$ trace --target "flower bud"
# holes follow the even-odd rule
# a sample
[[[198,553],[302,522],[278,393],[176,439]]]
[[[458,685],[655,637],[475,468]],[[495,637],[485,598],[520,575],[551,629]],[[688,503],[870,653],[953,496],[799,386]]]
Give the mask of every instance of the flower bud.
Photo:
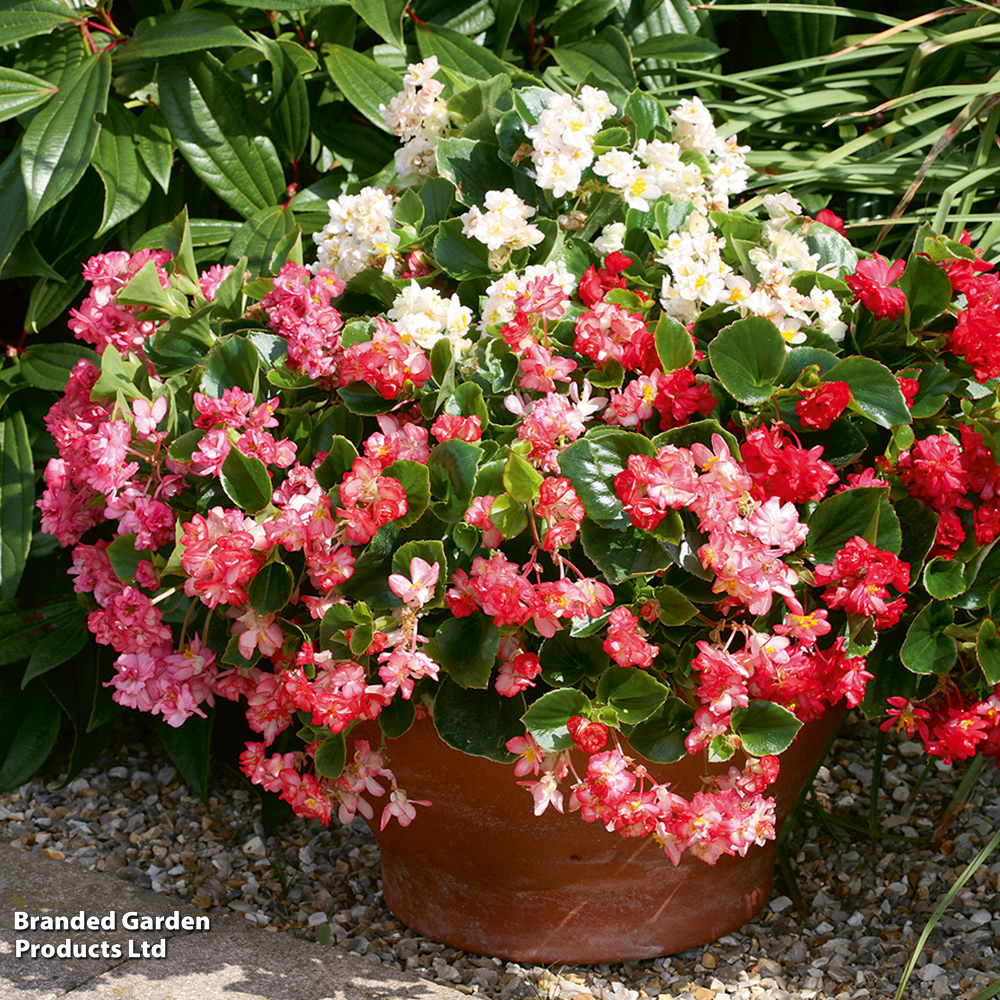
[[[567,723],[567,728],[576,746],[580,751],[590,754],[598,753],[606,746],[609,729],[605,724],[589,720],[579,716],[572,716]]]

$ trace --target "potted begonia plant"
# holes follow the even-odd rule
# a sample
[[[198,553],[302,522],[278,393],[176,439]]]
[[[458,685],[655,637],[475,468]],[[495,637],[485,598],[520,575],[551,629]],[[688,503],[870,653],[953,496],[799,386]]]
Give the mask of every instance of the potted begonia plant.
[[[996,378],[1000,371],[997,277],[968,243],[923,233],[908,262],[858,256],[832,212],[812,218],[787,194],[734,205],[748,178],[743,147],[719,132],[696,97],[669,108],[640,91],[614,100],[594,86],[562,95],[503,76],[473,83],[428,60],[412,67],[384,119],[402,140],[394,186],[346,191],[332,202],[310,266],[291,238],[275,246],[272,275],[247,275],[244,263],[198,271],[183,214],[160,249],[103,254],[84,265],[90,293],[69,324],[96,352],[77,364],[47,423],[60,452],[47,466],[42,527],[72,549],[76,590],[92,599],[88,629],[114,652],[113,699],[179,727],[221,698],[243,702],[253,734],[239,763],[247,776],[309,818],[365,816],[380,833],[388,903],[417,928],[467,948],[520,958],[589,961],[645,957],[707,941],[747,920],[768,898],[776,814],[772,785],[793,801],[846,705],[886,719],[945,760],[1000,753],[1000,646],[995,619],[1000,572]],[[485,840],[504,818],[514,824],[505,841]],[[552,881],[577,866],[571,890]],[[801,753],[803,723],[818,748]],[[705,882],[718,862],[723,887]]]

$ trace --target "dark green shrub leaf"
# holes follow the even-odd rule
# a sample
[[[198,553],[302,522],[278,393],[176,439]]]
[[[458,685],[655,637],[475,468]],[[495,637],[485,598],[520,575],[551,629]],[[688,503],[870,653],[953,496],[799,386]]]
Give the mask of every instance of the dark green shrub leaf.
[[[251,341],[239,335],[233,335],[221,339],[213,346],[205,358],[205,369],[201,376],[199,387],[201,392],[208,396],[220,398],[225,390],[237,386],[255,395],[259,366],[259,357],[256,349]]]
[[[32,454],[26,421],[22,412],[14,403],[8,402],[3,409],[0,424],[0,599],[8,600],[14,597],[26,562],[31,543],[34,506],[35,479]]]
[[[8,67],[0,67],[0,121],[5,121],[46,102],[58,89],[55,85],[32,74]]]
[[[391,133],[380,110],[381,105],[388,106],[392,99],[404,89],[401,76],[362,54],[341,45],[334,44],[329,46],[325,61],[326,68],[338,89],[343,93],[349,104],[380,129]]]
[[[91,161],[100,130],[98,116],[106,111],[111,75],[111,57],[106,51],[82,62],[61,80],[59,93],[35,115],[25,131],[21,146],[21,168],[27,200],[27,222],[29,226],[70,192],[80,180]]]
[[[670,586],[660,586],[653,591],[653,595],[659,606],[657,616],[660,622],[668,627],[677,626],[685,624],[698,613],[697,607],[677,588]]]
[[[70,621],[54,633],[48,633],[34,645],[21,684],[22,690],[33,678],[47,673],[77,656],[92,639],[86,628],[86,615],[81,608],[78,618],[75,622]]]
[[[425,59],[432,55],[437,57],[441,67],[455,70],[467,76],[484,81],[501,74],[509,74],[512,69],[491,52],[466,35],[428,21],[417,23],[416,38],[421,56]]]
[[[215,708],[205,708],[206,718],[194,714],[187,719],[182,727],[175,728],[162,721],[157,724],[157,731],[170,758],[192,790],[204,803],[208,803],[208,782],[211,738],[215,715]]]
[[[632,48],[633,58],[638,59],[656,58],[682,63],[699,62],[715,58],[723,54],[726,50],[720,48],[708,39],[687,34],[674,33],[651,38]]]
[[[0,705],[0,792],[8,791],[26,782],[44,762],[55,744],[59,732],[62,713],[58,703],[50,697],[44,686],[36,686],[34,688],[5,697]]]
[[[231,19],[223,13],[201,9],[175,11],[145,18],[136,25],[132,38],[116,48],[113,53],[116,62],[156,60],[166,56],[221,47],[244,47],[252,44],[250,37],[238,28]]]
[[[239,82],[222,68],[221,63],[207,52],[169,57],[159,62],[158,79],[162,110],[175,142],[195,174],[221,199],[247,220],[259,210],[280,203],[285,190],[284,174],[273,145],[269,137],[251,134],[246,98]]]

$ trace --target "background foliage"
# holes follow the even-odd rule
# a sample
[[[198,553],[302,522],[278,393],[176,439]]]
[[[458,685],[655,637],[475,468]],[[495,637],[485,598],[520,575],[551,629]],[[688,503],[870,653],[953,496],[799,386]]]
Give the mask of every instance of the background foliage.
[[[85,637],[84,608],[69,590],[66,557],[37,527],[36,483],[51,451],[42,420],[77,358],[90,354],[65,329],[66,310],[82,298],[80,263],[97,252],[166,244],[178,233],[170,224],[186,208],[197,265],[248,259],[251,271],[264,273],[301,254],[304,241],[327,221],[326,199],[392,181],[396,139],[383,125],[379,107],[399,91],[407,63],[435,54],[453,86],[503,75],[559,91],[598,85],[620,104],[637,85],[668,99],[696,92],[753,151],[750,162],[761,171],[747,196],[788,188],[814,213],[828,204],[848,220],[855,243],[899,256],[924,222],[955,237],[966,226],[989,256],[999,241],[996,138],[1000,21],[992,4],[912,0],[905,21],[884,12],[884,0],[859,0],[851,7],[823,0],[806,3],[727,3],[692,8],[686,0],[368,0],[178,3],[162,0],[79,8],[54,0],[2,0],[0,12],[0,272],[9,320],[5,328],[8,363],[0,372],[0,707],[0,789],[20,784],[46,759],[66,715],[75,729],[70,778],[101,750],[116,710],[98,683],[109,667]],[[486,105],[467,109],[467,136],[492,130],[500,113]],[[193,753],[193,738],[170,748],[175,757]]]

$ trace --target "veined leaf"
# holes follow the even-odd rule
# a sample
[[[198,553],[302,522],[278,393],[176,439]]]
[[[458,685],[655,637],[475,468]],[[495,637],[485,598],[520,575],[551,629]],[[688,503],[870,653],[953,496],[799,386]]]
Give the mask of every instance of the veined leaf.
[[[79,11],[52,0],[5,0],[0,6],[0,45],[7,46],[19,41],[50,32],[56,28],[83,20],[84,15]]]
[[[726,50],[720,48],[708,39],[692,35],[675,33],[661,36],[655,36],[631,48],[634,60],[652,58],[668,60],[674,62],[697,62],[715,58],[723,54]]]
[[[104,210],[98,236],[106,232],[119,222],[137,212],[145,203],[152,188],[152,182],[149,173],[141,159],[135,139],[135,120],[119,101],[112,101],[103,123],[93,155],[93,165],[100,176],[105,188]]]
[[[382,38],[399,49],[403,49],[403,36],[402,19],[408,5],[408,0],[352,0],[352,6],[357,14]]]
[[[31,448],[24,416],[19,408],[8,401],[0,426],[0,599],[7,600],[13,598],[20,580],[31,543],[34,500],[34,474]]]
[[[417,25],[416,38],[422,57],[436,56],[442,67],[452,69],[475,79],[487,80],[497,75],[511,73],[511,68],[491,52],[463,34],[429,22]]]
[[[299,161],[310,135],[310,110],[305,81],[293,58],[286,50],[286,46],[255,32],[255,37],[264,50],[272,69],[272,94],[268,106],[275,143],[282,156],[291,161]],[[307,51],[298,46],[303,53]]]
[[[47,101],[58,90],[56,86],[36,76],[9,67],[0,67],[0,122],[16,116]]]
[[[0,165],[0,218],[4,218],[4,226],[0,228],[0,268],[4,265],[20,238],[27,229],[27,196],[20,167],[21,159],[21,150],[18,145]]]
[[[271,258],[282,239],[291,232],[295,225],[294,215],[290,209],[279,205],[258,210],[251,215],[233,237],[225,258],[227,263],[234,263],[242,256],[246,255],[249,268],[253,274],[267,274],[270,270]]]
[[[59,93],[35,115],[24,134],[21,153],[21,167],[27,199],[28,221],[29,226],[73,189],[82,177],[91,160],[100,129],[97,116],[106,110],[111,74],[111,60],[106,51],[95,57],[88,58],[63,79]]]
[[[258,210],[282,201],[285,187],[283,172],[274,147],[269,138],[252,134],[244,94],[238,82],[225,72],[220,62],[208,53],[193,55],[171,56],[160,63],[159,90],[165,118],[178,147],[196,175],[230,206],[248,219]]]
[[[138,22],[131,40],[116,47],[113,54],[116,63],[143,60],[155,60],[167,56],[227,46],[241,47],[252,44],[250,37],[237,27],[231,18],[220,12],[198,9],[186,9],[148,17]]]
[[[327,71],[348,102],[376,126],[386,132],[392,131],[385,123],[380,107],[385,106],[403,89],[402,79],[394,72],[362,54],[340,45],[331,45],[325,60]]]

